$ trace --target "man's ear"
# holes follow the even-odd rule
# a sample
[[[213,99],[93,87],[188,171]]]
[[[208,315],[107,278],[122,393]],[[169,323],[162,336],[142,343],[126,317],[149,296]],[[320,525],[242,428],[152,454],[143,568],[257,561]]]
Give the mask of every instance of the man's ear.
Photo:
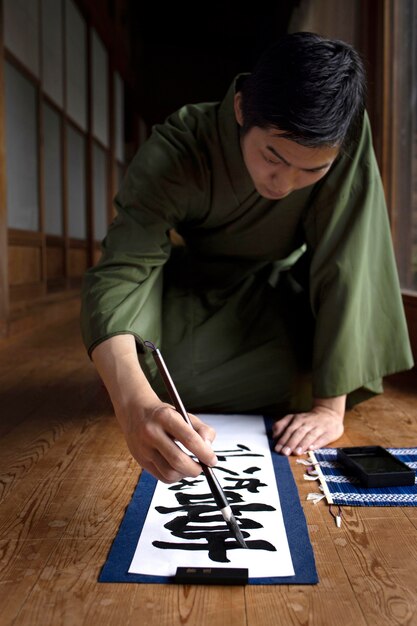
[[[241,92],[237,92],[234,97],[234,107],[235,115],[237,123],[241,126],[243,126],[243,122],[242,103],[242,96]]]

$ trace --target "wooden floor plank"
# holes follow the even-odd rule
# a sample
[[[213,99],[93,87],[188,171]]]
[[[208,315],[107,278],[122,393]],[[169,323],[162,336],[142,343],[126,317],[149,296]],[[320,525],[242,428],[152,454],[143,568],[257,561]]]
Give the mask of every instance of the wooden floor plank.
[[[81,624],[94,623],[95,618],[88,622],[87,615],[91,613],[99,598],[97,578],[108,549],[108,539],[104,537],[96,537],[92,539],[84,539],[69,537],[60,540],[48,558],[41,573],[32,589],[17,618],[18,624]],[[119,620],[114,623],[121,624],[129,615],[129,609],[127,600],[134,592],[134,587],[121,594],[125,598],[125,603],[117,603]]]
[[[391,507],[383,507],[386,516],[365,518],[362,515],[363,508],[352,507],[344,515],[343,529],[330,531],[344,569],[350,580],[355,594],[359,599],[362,609],[369,623],[388,624],[411,624],[417,615],[417,599],[414,591],[417,587],[417,545],[415,529],[405,515],[391,514]]]
[[[0,585],[1,611],[0,624],[5,625],[12,624],[18,615],[30,594],[37,580],[41,574],[50,555],[56,545],[56,539],[41,540],[37,539],[32,541],[0,540]]]
[[[243,588],[212,587],[200,586],[141,585],[137,592],[135,585],[97,584],[97,578],[109,546],[101,534],[93,538],[73,537],[61,538],[33,587],[29,596],[18,616],[18,624],[90,624],[100,616],[104,623],[123,626],[140,623],[165,625],[198,624],[205,626],[234,624],[238,626],[246,623]],[[123,601],[123,606],[119,604],[118,599]]]
[[[364,617],[359,603],[353,594],[350,583],[346,575],[338,575],[337,570],[330,563],[327,567],[323,568],[322,572],[327,582],[334,581],[330,587],[286,586],[266,587],[249,586],[245,591],[247,600],[248,626],[297,626],[304,624],[322,626],[332,626],[336,624],[354,624],[358,626],[366,626],[367,622]]]
[[[395,624],[417,624],[417,507],[343,507],[343,526],[338,530],[324,500],[315,505],[305,499],[310,492],[319,490],[317,484],[302,480],[305,468],[290,459],[314,551],[320,584],[311,586],[292,585],[232,587],[114,584],[98,584],[97,579],[141,472],[130,455],[106,394],[79,338],[78,320],[74,318],[42,331],[0,342],[0,390],[2,401],[0,428],[0,569],[1,625],[39,626],[107,624],[128,626],[142,623],[151,626],[193,625],[228,626],[304,625],[313,626]],[[346,430],[337,445],[379,444],[400,447],[417,445],[417,390],[388,382],[385,394],[355,407],[346,417]]]

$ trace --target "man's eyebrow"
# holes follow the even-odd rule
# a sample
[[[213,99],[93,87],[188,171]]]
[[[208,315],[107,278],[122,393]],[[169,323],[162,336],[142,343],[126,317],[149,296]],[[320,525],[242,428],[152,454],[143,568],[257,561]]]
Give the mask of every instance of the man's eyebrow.
[[[297,168],[303,170],[301,171],[313,172],[320,171],[324,169],[326,169],[330,167],[332,163],[330,162],[329,162],[322,165],[312,168]],[[292,164],[287,161],[281,154],[279,154],[273,146],[267,145],[266,148],[287,165],[292,167]]]

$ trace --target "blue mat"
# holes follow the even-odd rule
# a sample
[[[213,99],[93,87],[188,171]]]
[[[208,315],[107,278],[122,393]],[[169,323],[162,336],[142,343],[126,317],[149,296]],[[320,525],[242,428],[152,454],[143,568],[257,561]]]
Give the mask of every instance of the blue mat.
[[[401,487],[385,487],[373,488],[361,487],[357,478],[348,474],[348,470],[337,462],[337,448],[322,448],[313,452],[319,464],[328,488],[335,504],[339,505],[362,506],[417,506],[417,484]],[[415,471],[417,467],[417,448],[386,448],[391,453]]]
[[[272,457],[275,474],[278,480],[280,500],[295,573],[295,576],[268,578],[249,578],[249,584],[316,584],[318,580],[313,551],[309,538],[304,514],[289,463],[287,458],[272,452]],[[108,556],[99,576],[98,582],[165,583],[173,583],[173,579],[167,577],[132,574],[128,572],[147,514],[157,482],[150,474],[144,471],[142,473]],[[272,448],[271,432],[272,420],[265,420],[270,443]]]

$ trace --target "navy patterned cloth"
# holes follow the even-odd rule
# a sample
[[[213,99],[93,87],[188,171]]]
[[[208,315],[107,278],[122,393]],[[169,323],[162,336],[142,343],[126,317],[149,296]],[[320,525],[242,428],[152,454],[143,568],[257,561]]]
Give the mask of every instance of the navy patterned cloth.
[[[316,458],[319,463],[328,488],[335,504],[357,506],[417,506],[417,480],[413,486],[369,488],[361,486],[357,478],[348,474],[348,469],[337,462],[337,448],[322,448],[314,452]],[[387,448],[387,450],[415,471],[417,467],[417,448]]]

